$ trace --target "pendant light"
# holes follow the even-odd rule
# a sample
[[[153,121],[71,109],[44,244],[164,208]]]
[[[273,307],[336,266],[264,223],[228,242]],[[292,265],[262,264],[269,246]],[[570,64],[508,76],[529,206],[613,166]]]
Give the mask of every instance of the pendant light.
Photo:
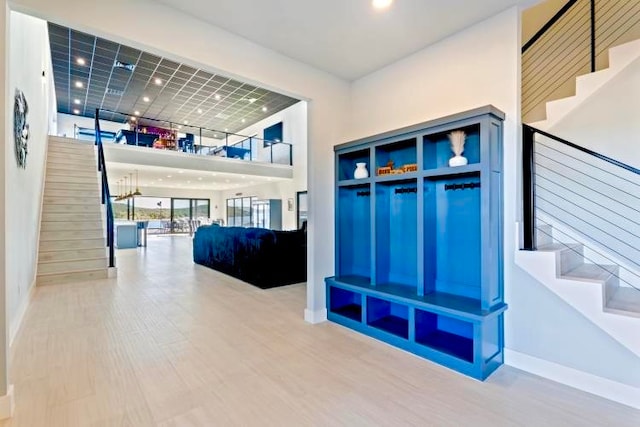
[[[138,180],[138,170],[135,170],[136,176],[136,189],[134,193],[133,192],[133,196],[140,196],[143,194],[139,191]]]
[[[132,189],[133,181],[132,177],[133,173],[129,173],[129,191],[127,194],[127,198],[132,198],[134,195]]]
[[[125,176],[124,179],[124,189],[122,199],[124,199],[122,200],[130,198],[129,197],[128,193],[127,195],[128,180],[127,176]]]

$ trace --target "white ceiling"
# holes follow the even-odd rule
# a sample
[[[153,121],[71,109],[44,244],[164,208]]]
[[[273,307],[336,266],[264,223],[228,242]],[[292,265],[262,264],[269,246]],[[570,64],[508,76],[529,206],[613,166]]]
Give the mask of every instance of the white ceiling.
[[[201,0],[158,0],[162,3],[183,11],[273,50],[348,80],[354,80],[379,69],[475,23],[479,22],[516,4],[528,4],[533,0],[396,0],[388,10],[379,11],[372,9],[371,0],[246,0],[221,1]]]
[[[287,180],[286,178],[269,177],[218,172],[214,172],[202,170],[194,170],[113,162],[107,162],[107,168],[109,176],[109,185],[111,193],[115,195],[124,192],[129,192],[129,175],[133,180],[132,190],[135,191],[136,185],[136,171],[138,171],[138,187],[145,196],[145,191],[153,188],[172,189],[177,192],[175,197],[179,196],[179,191],[184,190],[215,191],[238,189]],[[127,187],[124,186],[126,176]]]

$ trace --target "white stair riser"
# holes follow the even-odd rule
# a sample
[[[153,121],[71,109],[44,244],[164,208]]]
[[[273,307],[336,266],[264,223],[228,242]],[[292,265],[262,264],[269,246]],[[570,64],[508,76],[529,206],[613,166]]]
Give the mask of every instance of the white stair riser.
[[[73,272],[40,276],[37,276],[36,283],[39,286],[56,285],[76,282],[103,279],[108,278],[108,270],[106,269],[80,272]]]
[[[79,163],[70,163],[47,163],[47,169],[46,176],[48,177],[54,175],[78,175],[89,176],[91,177],[100,175],[95,165]]]
[[[559,275],[562,275],[576,268],[584,263],[583,252],[582,246],[578,248],[568,248],[563,250],[558,253],[557,259],[560,264],[557,268]]]
[[[43,263],[38,265],[38,274],[40,275],[56,273],[61,273],[85,270],[91,270],[109,267],[107,258],[100,258],[102,259],[76,260],[55,262]]]
[[[102,221],[81,221],[76,219],[76,220],[67,222],[59,221],[43,221],[41,227],[41,231],[52,231],[75,230],[93,230],[102,229]]]
[[[88,189],[55,189],[49,188],[45,185],[45,197],[93,197],[100,191],[96,188]]]
[[[43,213],[49,213],[78,214],[90,213],[93,214],[99,214],[102,212],[100,203],[99,202],[94,205],[84,205],[76,204],[78,205],[53,204],[43,205]]]
[[[94,195],[89,197],[53,197],[45,196],[43,199],[45,205],[100,205],[101,201],[98,195]]]
[[[106,247],[106,242],[103,236],[103,238],[76,240],[62,240],[40,241],[40,251],[45,252],[63,250],[97,249]]]
[[[96,239],[100,238],[104,236],[104,231],[100,229],[96,229],[94,230],[73,230],[51,231],[41,231],[40,236],[41,241],[59,240],[78,239]]]
[[[101,221],[103,217],[102,213],[75,213],[71,214],[69,213],[43,212],[42,221],[51,222],[63,222],[84,221]]]
[[[39,263],[55,261],[65,261],[82,259],[101,258],[105,258],[107,255],[107,248],[101,248],[73,250],[45,251],[39,252]]]
[[[45,191],[59,190],[68,191],[91,191],[95,194],[99,194],[100,190],[99,182],[60,182],[55,182],[47,181],[45,184]]]

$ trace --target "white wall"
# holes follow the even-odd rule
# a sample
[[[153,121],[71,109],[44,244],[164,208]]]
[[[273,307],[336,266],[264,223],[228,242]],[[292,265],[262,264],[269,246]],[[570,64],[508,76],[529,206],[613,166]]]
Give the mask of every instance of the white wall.
[[[95,128],[95,120],[88,117],[58,113],[57,116],[57,127],[55,135],[71,138],[74,138],[75,132],[74,125],[81,127],[93,129]],[[100,120],[100,127],[102,131],[107,131],[116,132],[129,127],[125,124],[104,120]]]
[[[28,120],[30,128],[26,169],[18,168],[15,158],[13,131],[8,128],[5,133],[5,175],[6,197],[4,206],[10,207],[6,212],[6,264],[5,278],[7,285],[7,306],[11,335],[15,333],[27,302],[29,293],[35,281],[39,235],[41,204],[45,167],[47,137],[51,121],[52,71],[49,47],[47,25],[45,21],[18,13],[12,12],[10,16],[10,43],[9,96],[12,105],[15,88],[24,91],[29,107]],[[6,119],[12,122],[12,109]],[[44,69],[47,79],[40,76]]]
[[[520,162],[520,103],[519,99],[520,77],[520,44],[519,11],[514,8],[444,40],[407,58],[355,82],[352,89],[352,112],[349,131],[350,140],[462,111],[487,104],[492,104],[506,113],[504,128],[504,147],[505,299],[509,306],[505,316],[505,345],[511,352],[520,353],[619,382],[637,386],[639,379],[627,374],[638,367],[638,359],[518,267],[514,263],[517,237],[515,225],[520,216],[519,178]]]

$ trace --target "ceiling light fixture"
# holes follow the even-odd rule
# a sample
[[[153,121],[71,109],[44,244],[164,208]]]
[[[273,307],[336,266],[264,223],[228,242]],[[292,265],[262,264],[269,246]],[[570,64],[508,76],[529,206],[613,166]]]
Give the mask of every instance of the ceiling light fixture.
[[[203,110],[199,108],[197,111],[200,115],[201,114],[203,113]]]
[[[167,178],[172,178],[172,175],[167,175]]]
[[[133,122],[135,122],[137,120],[135,116],[134,118],[132,115],[131,120]]]
[[[188,120],[185,120],[183,121],[184,125],[188,125],[189,121],[188,123]]]
[[[183,170],[179,170],[178,173],[181,174],[185,172]]]
[[[140,116],[140,112],[136,110],[135,112],[134,110],[134,115],[136,116]]]
[[[162,85],[162,80],[159,78],[155,78],[154,81],[155,84],[159,86]]]
[[[86,62],[84,58],[80,57],[78,57],[77,60],[77,64],[82,66],[86,65]]]
[[[375,9],[381,10],[386,9],[392,5],[393,1],[394,0],[372,0],[372,4]]]
[[[221,98],[222,97],[218,94],[215,94],[214,96],[215,100],[219,101]]]
[[[150,100],[151,99],[147,96],[144,96],[143,99],[143,101],[148,103]]]
[[[81,103],[80,99],[74,99],[74,104],[78,105],[82,104]]]
[[[263,112],[267,112],[268,110],[269,109],[265,106],[263,106],[262,109]]]
[[[241,121],[243,123],[247,122],[245,121],[247,120],[243,118]]]
[[[133,191],[133,196],[140,196],[143,194],[139,191],[138,180],[138,170],[135,170],[136,178],[136,189],[134,193]]]
[[[80,114],[80,110],[78,109],[74,109],[73,112],[74,114],[78,115]]]
[[[75,83],[75,87],[78,88],[83,88],[84,86],[82,82],[80,81],[76,81]]]

